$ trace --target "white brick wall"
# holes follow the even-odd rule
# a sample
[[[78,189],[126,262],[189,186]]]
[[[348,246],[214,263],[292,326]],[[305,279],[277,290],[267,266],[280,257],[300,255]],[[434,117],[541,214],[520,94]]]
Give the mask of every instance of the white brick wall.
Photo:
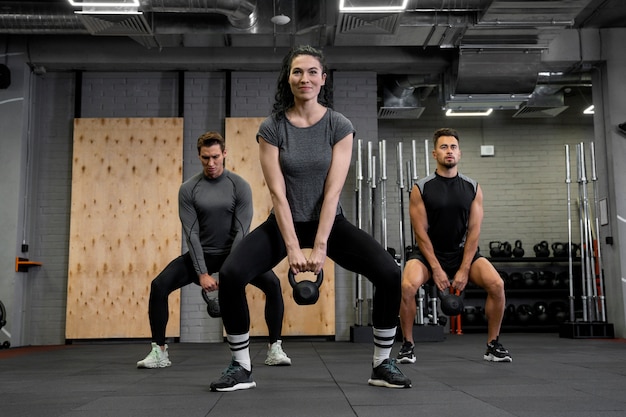
[[[460,146],[463,153],[459,171],[477,180],[483,189],[484,199],[484,218],[480,243],[481,251],[488,256],[489,241],[509,241],[522,240],[525,250],[533,256],[532,247],[541,240],[567,242],[567,194],[565,182],[565,143],[570,144],[572,159],[572,171],[575,176],[575,145],[584,140],[588,152],[588,143],[593,137],[593,120],[579,117],[563,121],[556,125],[549,119],[513,119],[510,114],[496,112],[488,121],[460,119],[432,120],[428,117],[414,121],[380,121],[381,137],[393,137],[395,141],[402,140],[404,145],[405,158],[410,158],[410,140],[418,137],[418,156],[419,176],[423,177],[425,173],[424,139],[428,139],[432,150],[432,134],[438,127],[452,127],[458,130],[461,138]],[[480,157],[480,145],[494,145],[495,157]],[[573,210],[578,196],[578,183],[571,185]],[[574,227],[574,237],[579,228]],[[434,170],[432,160],[429,167]],[[395,164],[395,158],[388,163]],[[396,172],[395,167],[389,171]]]

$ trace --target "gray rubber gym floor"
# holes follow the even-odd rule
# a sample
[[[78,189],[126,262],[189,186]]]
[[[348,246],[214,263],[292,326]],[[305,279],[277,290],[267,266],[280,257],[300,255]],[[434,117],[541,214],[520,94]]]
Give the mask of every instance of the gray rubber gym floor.
[[[419,343],[417,347],[418,360],[416,364],[399,366],[413,381],[412,389],[391,389],[367,386],[372,348],[370,344],[318,340],[286,339],[283,347],[294,363],[289,367],[270,367],[263,365],[267,347],[262,340],[253,340],[251,351],[257,388],[249,390],[223,393],[209,392],[209,385],[227,365],[230,356],[226,344],[170,344],[171,367],[157,370],[136,369],[135,363],[149,352],[149,343],[76,343],[66,346],[15,348],[0,351],[0,416],[186,416],[265,416],[269,417],[288,416],[452,416],[457,417],[524,416],[533,417],[626,416],[626,341],[622,339],[566,339],[554,334],[503,334],[501,341],[513,356],[513,363],[491,363],[483,360],[485,334],[448,335],[443,342]],[[394,357],[400,347],[397,343],[393,350]]]

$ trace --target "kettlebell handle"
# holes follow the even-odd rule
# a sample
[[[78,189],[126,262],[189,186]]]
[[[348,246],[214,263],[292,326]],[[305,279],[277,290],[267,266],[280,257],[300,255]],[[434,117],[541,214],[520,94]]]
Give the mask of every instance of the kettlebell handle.
[[[445,292],[438,289],[439,298],[441,299],[441,298],[446,296],[449,295],[453,295],[459,297],[459,298],[464,299],[465,293],[465,291],[461,291],[457,290],[453,291],[451,286],[450,288],[449,286],[448,293]]]
[[[319,289],[323,280],[323,269],[317,274],[317,278],[315,282],[307,280],[303,280],[299,282],[295,282],[295,275],[290,268],[288,271],[288,279],[289,283],[293,289],[293,297],[295,302],[300,305],[310,305],[316,303],[319,297]]]
[[[291,269],[292,268],[289,268],[288,273],[288,280],[291,287],[294,288],[298,283],[295,279],[295,275]],[[321,286],[323,279],[324,272],[323,269],[321,269],[314,283],[318,288]]]

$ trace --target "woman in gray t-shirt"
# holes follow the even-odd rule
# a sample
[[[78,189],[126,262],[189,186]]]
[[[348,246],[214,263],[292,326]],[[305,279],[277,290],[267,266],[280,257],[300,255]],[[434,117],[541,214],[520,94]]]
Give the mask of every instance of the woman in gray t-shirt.
[[[220,272],[222,279],[219,296],[224,324],[233,360],[221,378],[211,384],[211,391],[232,391],[257,386],[252,377],[249,350],[249,315],[244,287],[260,272],[268,270],[287,257],[291,271],[295,274],[306,271],[320,273],[327,256],[342,267],[367,277],[375,286],[372,317],[374,342],[373,367],[369,385],[399,388],[411,388],[411,381],[398,369],[390,355],[394,343],[401,296],[400,268],[386,250],[371,236],[350,223],[344,216],[339,200],[350,166],[355,129],[347,118],[331,109],[327,73],[322,52],[307,46],[301,46],[293,49],[284,59],[278,82],[273,113],[261,125],[257,134],[262,170],[273,201],[272,212],[267,220],[242,240],[225,262]],[[306,256],[301,248],[312,248],[310,255]]]

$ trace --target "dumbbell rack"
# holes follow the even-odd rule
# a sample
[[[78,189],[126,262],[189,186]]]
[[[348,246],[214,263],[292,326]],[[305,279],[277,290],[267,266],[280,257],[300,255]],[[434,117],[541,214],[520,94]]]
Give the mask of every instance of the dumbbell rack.
[[[559,326],[567,319],[568,288],[566,283],[555,284],[552,279],[548,282],[531,282],[533,277],[548,275],[552,278],[563,277],[568,271],[568,258],[548,256],[544,257],[497,258],[493,257],[489,259],[503,277],[505,281],[506,302],[505,315],[502,326],[502,332],[559,332]],[[463,332],[486,332],[487,326],[484,317],[478,317],[481,308],[484,313],[484,302],[487,294],[483,289],[469,286],[465,292],[465,301],[466,311],[463,315]],[[535,314],[534,306],[544,302],[546,306],[552,306],[551,310],[544,315]],[[471,313],[471,307],[479,308]],[[575,264],[580,265],[580,260],[575,260]],[[514,311],[510,310],[512,306],[516,307]]]

